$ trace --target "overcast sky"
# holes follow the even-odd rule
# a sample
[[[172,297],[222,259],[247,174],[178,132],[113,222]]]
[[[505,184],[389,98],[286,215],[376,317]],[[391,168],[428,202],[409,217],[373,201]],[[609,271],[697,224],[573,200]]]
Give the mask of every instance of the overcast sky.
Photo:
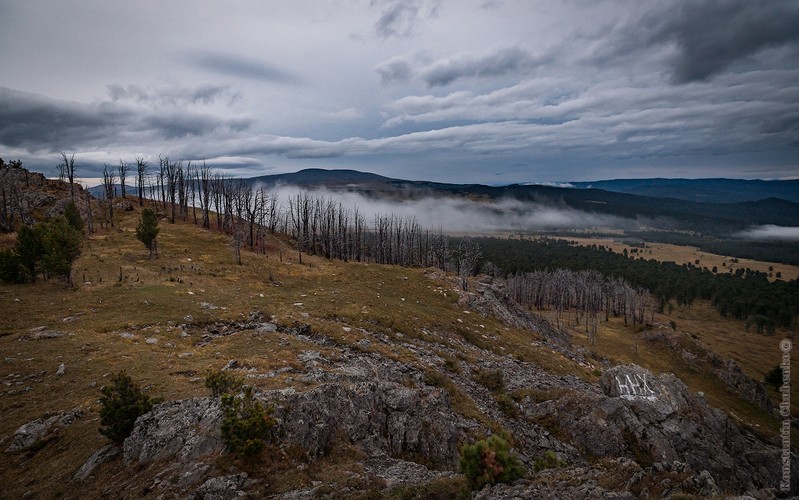
[[[486,183],[566,181],[647,177],[692,177],[785,178],[799,176],[799,1],[767,0],[607,0],[315,0],[262,1],[150,0],[0,0],[0,156],[53,175],[61,151],[76,154],[79,175],[96,178],[103,165],[136,157],[205,160],[237,177],[296,171],[307,167],[352,168],[400,178]]]

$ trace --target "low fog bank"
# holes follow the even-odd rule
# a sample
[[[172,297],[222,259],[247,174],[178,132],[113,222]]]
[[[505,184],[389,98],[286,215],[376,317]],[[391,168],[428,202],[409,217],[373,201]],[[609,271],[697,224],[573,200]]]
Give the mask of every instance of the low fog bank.
[[[786,241],[795,242],[799,241],[799,227],[791,227],[772,225],[762,225],[753,227],[747,230],[740,232],[735,235],[740,238],[749,240],[772,241]]]
[[[304,192],[318,198],[329,198],[341,203],[343,207],[352,210],[356,209],[365,216],[367,224],[371,224],[377,214],[392,214],[402,217],[415,217],[422,226],[434,229],[441,228],[446,232],[477,232],[542,230],[608,228],[637,229],[636,221],[608,215],[585,212],[567,207],[508,199],[496,201],[475,201],[463,198],[432,196],[410,200],[401,200],[369,197],[357,192],[342,192],[323,189],[306,189],[298,186],[280,185],[273,189],[282,205],[298,194]]]

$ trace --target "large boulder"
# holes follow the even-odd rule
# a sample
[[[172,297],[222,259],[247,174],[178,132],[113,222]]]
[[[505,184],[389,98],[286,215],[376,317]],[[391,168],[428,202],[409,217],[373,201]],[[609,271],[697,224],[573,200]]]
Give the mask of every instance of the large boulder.
[[[307,392],[277,391],[264,395],[276,405],[275,415],[280,421],[279,430],[282,442],[301,448],[312,459],[325,455],[334,445],[351,444],[370,455],[384,454],[397,458],[415,457],[436,468],[451,469],[456,467],[459,455],[458,444],[464,436],[464,428],[458,424],[462,420],[452,409],[447,391],[436,388],[409,388],[396,383],[370,382],[354,384],[327,383]]]
[[[72,424],[83,415],[83,411],[80,407],[75,409],[50,416],[37,419],[27,423],[18,428],[11,437],[11,445],[4,451],[7,453],[14,453],[28,450],[54,437],[58,431],[62,428]]]
[[[739,428],[726,414],[709,406],[703,397],[694,394],[673,374],[655,375],[635,364],[608,369],[601,378],[602,395],[577,392],[560,399],[543,403],[528,409],[528,417],[549,423],[556,433],[568,440],[590,458],[629,456],[645,466],[653,463],[680,461],[689,464],[695,472],[706,471],[725,490],[742,492],[754,488],[778,487],[781,473],[780,448],[763,442]],[[794,454],[792,458],[794,476],[791,480],[797,485],[799,462]]]
[[[186,462],[202,456],[222,451],[224,447],[220,434],[222,415],[219,399],[214,398],[195,398],[186,400],[170,401],[156,405],[150,412],[139,417],[131,434],[124,442],[123,455],[126,463],[144,465],[160,460],[175,460]]]

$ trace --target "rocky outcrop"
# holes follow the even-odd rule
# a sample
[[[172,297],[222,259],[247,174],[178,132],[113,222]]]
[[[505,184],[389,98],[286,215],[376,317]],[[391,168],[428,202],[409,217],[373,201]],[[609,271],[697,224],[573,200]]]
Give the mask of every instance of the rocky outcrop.
[[[324,456],[334,445],[351,444],[368,455],[386,455],[397,458],[411,458],[435,468],[455,469],[459,454],[458,445],[465,435],[462,418],[453,411],[446,391],[436,388],[409,388],[395,383],[379,381],[354,384],[327,383],[307,392],[277,391],[263,395],[276,406],[275,415],[279,421],[279,433],[284,444],[298,446],[312,459]]]
[[[31,172],[24,168],[16,166],[4,165],[0,167],[0,189],[4,192],[7,199],[7,204],[4,210],[0,210],[0,230],[7,231],[11,230],[20,223],[32,224],[38,221],[43,217],[49,218],[63,213],[66,205],[72,198],[69,184],[61,181],[46,179],[44,175],[40,173]],[[80,211],[85,212],[86,206],[85,196],[83,187],[77,182],[74,186],[75,193],[74,200]]]
[[[94,471],[98,466],[118,456],[121,452],[121,448],[116,444],[109,444],[104,446],[94,453],[78,470],[74,475],[73,479],[79,482],[87,479]]]
[[[779,448],[769,445],[742,431],[721,411],[710,407],[702,397],[692,394],[678,378],[671,374],[655,376],[649,371],[635,365],[613,367],[603,374],[601,384],[604,394],[600,395],[575,392],[560,399],[542,403],[527,409],[526,414],[531,419],[548,423],[553,433],[569,441],[590,458],[629,456],[642,465],[676,461],[686,462],[695,471],[706,470],[723,489],[742,492],[749,489],[773,487],[779,484],[781,465]],[[799,468],[799,463],[794,455],[793,460]],[[798,484],[796,471],[793,482]]]
[[[739,364],[732,359],[728,359],[725,361],[720,360],[720,357],[713,352],[710,357],[717,378],[731,388],[744,399],[755,404],[769,412],[773,411],[773,405],[764,384],[744,374]]]
[[[507,297],[503,290],[493,283],[480,282],[474,292],[459,292],[461,296],[458,304],[463,307],[472,309],[484,316],[492,316],[512,327],[536,332],[543,338],[559,345],[566,346],[570,344],[569,336],[564,332],[555,329],[543,318],[531,313],[514,301]]]
[[[124,461],[129,464],[147,465],[160,460],[175,460],[184,462],[222,451],[224,447],[220,434],[220,428],[222,415],[219,400],[214,398],[196,398],[187,400],[172,401],[156,405],[150,412],[138,418],[131,434],[125,441],[123,447]]]
[[[61,428],[70,425],[83,416],[83,410],[80,408],[76,408],[67,412],[63,412],[47,417],[40,418],[27,423],[18,428],[11,437],[11,445],[4,451],[7,453],[12,453],[25,451],[37,446],[54,438]]]

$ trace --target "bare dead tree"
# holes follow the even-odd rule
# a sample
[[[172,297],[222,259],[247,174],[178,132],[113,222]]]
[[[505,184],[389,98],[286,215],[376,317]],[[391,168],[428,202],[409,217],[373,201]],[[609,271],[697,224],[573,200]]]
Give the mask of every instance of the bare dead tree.
[[[92,234],[94,232],[93,223],[93,210],[91,201],[92,197],[88,190],[84,191],[85,196],[87,217],[86,215],[87,224],[86,226],[88,234]]]
[[[159,157],[159,161],[166,186],[166,195],[168,196],[170,211],[170,223],[174,224],[176,216],[177,206],[177,187],[179,174],[177,170],[181,169],[179,162],[170,162],[168,157],[166,158]]]
[[[108,221],[112,227],[114,227],[113,208],[114,191],[115,177],[114,170],[107,165],[104,165],[103,178],[103,182],[107,206]]]
[[[177,185],[178,199],[179,213],[181,220],[185,221],[188,215],[188,197],[186,173],[182,166],[182,162],[178,162],[176,175]],[[187,167],[189,170],[191,167],[191,162],[188,162]]]
[[[71,198],[74,202],[74,188],[75,166],[75,154],[73,153],[68,157],[65,152],[61,152],[62,158],[62,164],[58,165],[59,175],[61,179],[65,176],[70,185],[70,190]]]
[[[142,206],[144,205],[144,200],[145,178],[148,166],[148,162],[141,156],[137,156],[135,160],[137,172],[137,188],[139,205]]]
[[[211,169],[204,160],[202,165],[199,169],[200,193],[200,202],[202,209],[202,226],[208,230],[210,227],[210,215],[209,217],[211,199],[212,181]]]
[[[126,196],[126,181],[130,165],[126,163],[120,159],[119,164],[118,170],[121,190],[121,196],[124,200]]]
[[[194,225],[197,225],[198,221],[196,208],[197,209],[196,201],[198,189],[198,168],[189,162],[187,169],[188,189],[192,211],[193,221]]]

